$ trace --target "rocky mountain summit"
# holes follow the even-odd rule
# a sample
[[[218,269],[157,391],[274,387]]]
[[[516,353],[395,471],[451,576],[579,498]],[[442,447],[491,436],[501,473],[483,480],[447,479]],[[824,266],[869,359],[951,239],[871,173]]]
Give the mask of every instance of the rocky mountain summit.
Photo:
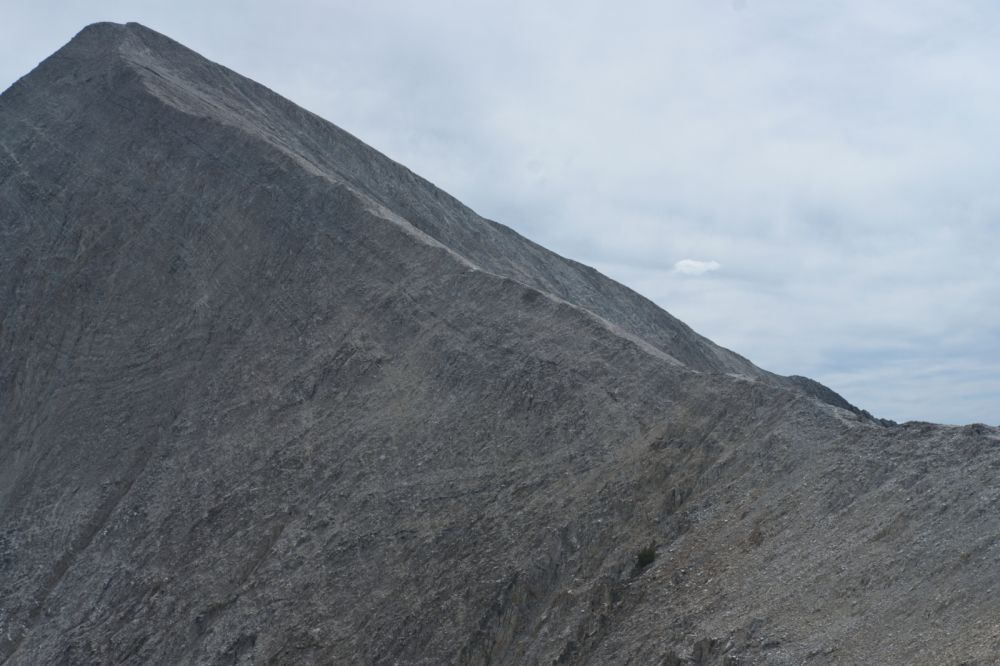
[[[630,289],[478,215],[444,192],[328,122],[143,26],[102,23],[87,28],[0,96],[0,665],[48,664],[1000,664],[1000,432],[994,427],[880,422],[813,380],[775,375],[714,344]]]

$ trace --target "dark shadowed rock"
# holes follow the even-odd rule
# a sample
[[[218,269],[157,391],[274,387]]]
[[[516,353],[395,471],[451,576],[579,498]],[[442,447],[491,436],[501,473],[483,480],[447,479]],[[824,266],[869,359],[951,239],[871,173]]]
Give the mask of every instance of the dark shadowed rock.
[[[1000,651],[997,563],[1000,547],[997,429],[878,422],[813,380],[779,377],[710,342],[633,291],[479,216],[445,193],[331,124],[140,25],[95,24],[0,96],[0,664],[518,664],[591,663],[676,664],[991,663]]]

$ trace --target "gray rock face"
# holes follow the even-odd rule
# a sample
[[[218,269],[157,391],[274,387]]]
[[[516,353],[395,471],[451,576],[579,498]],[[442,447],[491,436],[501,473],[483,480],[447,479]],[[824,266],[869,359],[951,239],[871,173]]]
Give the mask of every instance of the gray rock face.
[[[778,377],[715,345],[630,290],[478,216],[448,195],[334,126],[141,25],[94,24],[0,96],[0,664],[605,664],[994,663],[999,653],[1000,433],[984,426],[948,427],[917,423],[888,428],[811,379]]]

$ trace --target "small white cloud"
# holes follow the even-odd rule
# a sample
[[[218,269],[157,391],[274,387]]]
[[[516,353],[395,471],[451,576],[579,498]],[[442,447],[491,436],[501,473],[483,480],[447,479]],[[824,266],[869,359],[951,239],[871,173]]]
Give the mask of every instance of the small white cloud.
[[[705,274],[705,273],[719,269],[722,266],[716,261],[702,261],[690,259],[683,259],[676,262],[674,266],[674,272],[685,275],[696,276]]]

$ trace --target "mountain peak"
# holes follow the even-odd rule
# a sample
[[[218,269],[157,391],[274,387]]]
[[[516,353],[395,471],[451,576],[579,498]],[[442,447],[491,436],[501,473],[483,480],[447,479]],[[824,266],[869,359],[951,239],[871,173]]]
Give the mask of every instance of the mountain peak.
[[[147,96],[199,122],[215,122],[265,145],[313,174],[350,189],[373,205],[388,211],[481,269],[522,283],[580,307],[701,373],[733,373],[761,380],[825,400],[827,394],[762,370],[737,354],[711,343],[646,299],[585,266],[552,253],[503,226],[484,219],[445,192],[334,125],[292,103],[263,86],[205,58],[139,23],[90,25],[53,57],[57,60],[87,61],[73,81],[104,84],[118,98],[136,99]],[[106,78],[95,82],[92,70],[103,69]],[[52,96],[52,81],[43,81],[47,95]],[[115,54],[112,64],[96,56]]]
[[[143,41],[148,48],[190,51],[190,49],[162,34],[137,22],[118,23],[105,21],[90,24],[81,29],[65,46],[57,51],[54,56],[68,51],[78,56],[85,56],[89,52],[111,52],[121,47],[131,37]]]
[[[185,48],[139,23],[122,24],[110,22],[98,22],[85,26],[69,42],[43,61],[37,67],[13,84],[3,95],[9,99],[27,93],[26,89],[35,85],[47,95],[59,94],[60,89],[83,84],[102,84],[117,62],[122,59],[123,51],[140,43],[155,43],[160,48]]]
[[[1000,546],[991,472],[1000,466],[1000,433],[992,427],[885,426],[810,379],[774,375],[710,341],[630,289],[480,216],[429,182],[344,131],[263,87],[138,24],[94,24],[0,97],[0,624],[0,661],[7,666],[48,663],[674,663],[934,663],[993,659],[997,595],[990,592]]]
[[[60,94],[67,109],[77,105],[72,98],[106,94],[126,105],[163,105],[154,115],[180,113],[195,123],[216,123],[266,148],[315,176],[348,189],[405,226],[448,249],[464,261],[490,273],[506,277],[581,308],[693,370],[718,374],[733,374],[765,382],[862,415],[867,414],[817,382],[778,376],[757,367],[745,358],[706,339],[644,297],[588,267],[544,249],[505,226],[483,219],[455,198],[333,124],[305,110],[258,83],[206,59],[176,41],[138,23],[94,23],[85,29],[25,79],[39,79],[39,88],[48,99]],[[75,91],[77,85],[96,86],[106,92]]]

